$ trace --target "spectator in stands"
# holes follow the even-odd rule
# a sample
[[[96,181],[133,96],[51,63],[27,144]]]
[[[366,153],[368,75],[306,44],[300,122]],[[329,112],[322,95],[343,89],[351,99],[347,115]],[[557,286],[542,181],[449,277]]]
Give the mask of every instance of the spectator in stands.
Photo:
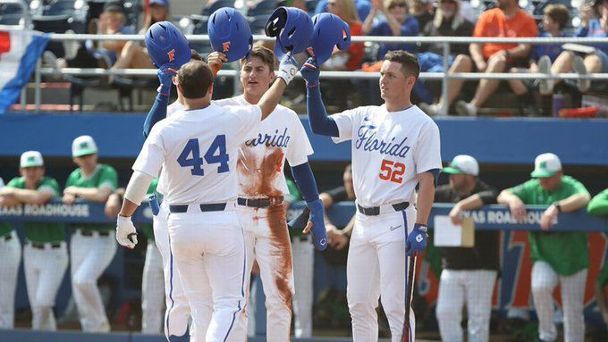
[[[2,267],[0,267],[0,329],[12,329],[14,326],[14,310],[15,292],[17,283],[17,279],[21,257],[21,247],[17,234],[10,223],[0,222],[0,258],[2,261]],[[1,194],[4,187],[4,181],[0,177],[0,207],[13,207],[20,204],[14,196]]]
[[[366,18],[368,15],[372,7],[370,0],[347,0],[350,2],[354,3],[355,8],[359,18]],[[317,4],[315,10],[315,14],[326,12],[331,12],[329,4],[330,0],[320,0]]]
[[[141,41],[128,41],[125,45],[121,52],[120,56],[112,68],[115,69],[138,68],[153,68],[153,64],[148,55],[146,48]],[[143,27],[139,32],[139,34],[145,34],[150,26],[157,22],[169,20],[169,0],[149,0],[149,10],[146,14]]]
[[[419,28],[417,20],[413,17],[408,15],[407,0],[372,0],[373,7],[363,24],[362,31],[363,35],[376,36],[417,36],[419,32]],[[376,58],[378,60],[383,60],[385,54],[391,50],[405,50],[413,53],[417,51],[415,44],[391,43],[384,43],[380,45]],[[382,14],[384,17],[374,23],[375,19],[378,14]]]
[[[608,43],[589,45],[569,44],[563,45],[566,50],[560,54],[552,65],[548,63],[539,64],[540,71],[547,74],[555,74],[572,72],[573,71],[581,75],[586,75],[590,73],[608,73]],[[584,1],[580,12],[581,24],[574,37],[588,37],[603,38],[608,37],[608,0],[595,0],[591,5],[588,1]],[[554,80],[542,80],[540,84],[540,90],[541,94],[548,95],[552,93],[554,85],[560,82],[559,78]],[[591,85],[591,81],[582,79],[577,81],[577,87],[580,92],[584,92],[588,91]]]
[[[604,263],[604,264],[598,275],[595,289],[595,293],[599,309],[605,324],[608,325],[608,264]],[[587,207],[587,210],[590,215],[608,217],[608,189],[604,190],[592,198]]]
[[[467,306],[468,326],[468,341],[488,341],[493,290],[499,268],[499,231],[481,231],[477,230],[475,234],[475,244],[473,248],[453,247],[440,247],[443,269],[441,273],[436,314],[442,341],[463,341],[463,334],[461,325],[463,308],[465,301]],[[455,204],[449,215],[453,224],[458,225],[462,224],[462,212],[468,210],[477,209],[485,205],[496,203],[497,192],[478,178],[479,166],[476,160],[468,155],[457,155],[443,172],[449,174],[449,184],[440,186],[435,190],[435,202],[451,203]]]
[[[32,329],[53,331],[57,329],[53,308],[55,304],[55,299],[68,265],[68,256],[65,238],[65,228],[63,223],[43,223],[25,222],[24,227],[26,242],[23,250],[24,268],[28,296],[32,313]],[[27,151],[22,154],[20,160],[20,177],[13,178],[0,192],[1,197],[10,196],[19,204],[25,204],[42,205],[60,196],[59,185],[55,179],[45,176],[44,161],[39,151]]]
[[[543,341],[556,341],[557,332],[553,317],[554,312],[553,293],[556,286],[560,284],[564,322],[564,340],[569,341],[585,341],[584,304],[584,296],[587,273],[589,267],[588,234],[582,231],[562,232],[551,232],[551,227],[555,222],[560,212],[571,212],[586,207],[591,196],[583,184],[571,177],[563,174],[561,163],[557,155],[550,153],[545,153],[536,157],[534,170],[531,174],[533,179],[512,188],[503,190],[498,197],[498,202],[509,207],[513,218],[518,221],[523,221],[528,217],[525,205],[549,205],[540,218],[540,231],[529,231],[529,237],[531,256],[533,263],[531,281],[533,300],[539,322],[539,339]]]
[[[71,239],[70,248],[72,284],[72,292],[79,312],[82,331],[88,332],[110,332],[110,327],[97,285],[97,281],[112,260],[116,251],[114,232],[115,225],[109,224],[77,224]],[[72,144],[73,161],[79,166],[68,177],[63,195],[63,203],[72,204],[78,199],[96,202],[105,203],[117,186],[117,172],[113,167],[103,164],[98,164],[97,146],[92,137],[85,135],[76,138]]]
[[[466,55],[458,55],[448,72],[470,72],[474,69],[479,72],[490,73],[502,72],[516,66],[527,66],[529,53],[531,49],[531,44],[514,44],[474,43],[469,46],[470,57]],[[496,0],[498,7],[482,13],[475,26],[474,37],[536,37],[538,32],[534,18],[523,10],[519,8],[517,0]],[[482,79],[477,88],[474,98],[470,103],[459,101],[456,110],[460,115],[476,115],[478,109],[496,89],[499,84],[499,80]],[[438,103],[426,107],[427,114],[436,115],[445,102],[448,106],[460,94],[464,80],[450,80],[447,99],[442,97]]]
[[[539,36],[542,37],[563,37],[565,29],[569,20],[569,10],[565,5],[559,4],[552,4],[547,6],[544,10],[542,25],[543,29]],[[545,65],[544,69],[548,70],[548,65],[557,58],[559,54],[563,51],[562,44],[545,44],[534,46],[531,55],[530,64],[530,68],[511,68],[510,72],[539,72],[539,64]],[[518,79],[514,79],[508,81],[510,87],[517,96],[519,100],[521,113],[536,116],[540,115],[534,102],[531,89],[535,82],[531,81],[523,81]]]
[[[433,20],[434,14],[433,15],[434,7],[434,0],[409,0],[410,5],[409,8],[410,13],[418,22],[420,28],[424,28],[429,22]]]

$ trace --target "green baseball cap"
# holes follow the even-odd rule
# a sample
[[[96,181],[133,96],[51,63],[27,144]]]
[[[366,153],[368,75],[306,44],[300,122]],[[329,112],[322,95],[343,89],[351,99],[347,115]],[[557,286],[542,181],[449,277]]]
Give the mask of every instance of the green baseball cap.
[[[442,172],[453,175],[460,174],[464,174],[476,176],[479,174],[479,167],[478,163],[474,157],[467,155],[457,155],[453,159],[448,166],[442,169]]]
[[[96,144],[92,137],[87,135],[77,137],[72,144],[72,153],[73,157],[80,157],[86,155],[95,154],[98,152]]]
[[[545,153],[537,156],[535,160],[535,168],[531,173],[531,177],[536,178],[546,178],[554,176],[558,172],[562,170],[561,162],[558,156],[552,153]]]
[[[43,167],[44,163],[43,158],[40,152],[36,151],[26,151],[21,155],[20,160],[20,168],[39,167]]]

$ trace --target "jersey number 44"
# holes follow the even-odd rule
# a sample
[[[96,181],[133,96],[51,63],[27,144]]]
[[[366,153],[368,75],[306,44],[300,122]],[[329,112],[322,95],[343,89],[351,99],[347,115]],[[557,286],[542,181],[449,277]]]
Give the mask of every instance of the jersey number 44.
[[[191,174],[195,176],[204,176],[205,174],[203,167],[203,163],[212,164],[219,164],[216,171],[219,173],[229,172],[229,156],[226,152],[226,140],[225,135],[217,135],[203,156],[201,157],[199,141],[197,138],[189,139],[177,160],[177,161],[181,167],[190,168]]]

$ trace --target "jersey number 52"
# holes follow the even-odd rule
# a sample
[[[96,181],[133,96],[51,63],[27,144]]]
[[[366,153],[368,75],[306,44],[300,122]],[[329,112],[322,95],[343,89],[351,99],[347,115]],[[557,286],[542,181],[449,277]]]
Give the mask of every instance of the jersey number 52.
[[[396,162],[388,160],[383,160],[381,166],[379,176],[380,179],[390,181],[396,183],[402,183],[404,174],[406,169],[404,163]]]
[[[208,164],[220,164],[217,168],[217,172],[220,173],[229,172],[228,160],[229,162],[229,156],[226,152],[226,140],[225,135],[217,135],[202,158],[200,152],[199,139],[189,139],[177,160],[177,161],[181,167],[190,167],[191,174],[195,176],[204,176],[204,171],[203,167],[204,161]]]

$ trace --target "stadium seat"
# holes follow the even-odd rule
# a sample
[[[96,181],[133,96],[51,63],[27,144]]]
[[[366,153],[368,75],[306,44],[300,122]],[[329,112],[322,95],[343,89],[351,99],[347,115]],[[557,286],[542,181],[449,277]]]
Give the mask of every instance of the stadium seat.
[[[21,20],[23,16],[22,13],[22,9],[19,5],[12,3],[8,3],[4,4],[0,3],[0,25],[19,25]]]
[[[262,15],[267,15],[266,17],[271,14],[272,14],[274,10],[275,10],[279,3],[278,1],[274,0],[265,0],[259,2],[254,6],[248,9],[247,14],[247,16],[252,17],[256,17]]]
[[[204,16],[209,16],[218,9],[224,7],[234,7],[235,0],[218,0],[203,8],[201,14]]]

